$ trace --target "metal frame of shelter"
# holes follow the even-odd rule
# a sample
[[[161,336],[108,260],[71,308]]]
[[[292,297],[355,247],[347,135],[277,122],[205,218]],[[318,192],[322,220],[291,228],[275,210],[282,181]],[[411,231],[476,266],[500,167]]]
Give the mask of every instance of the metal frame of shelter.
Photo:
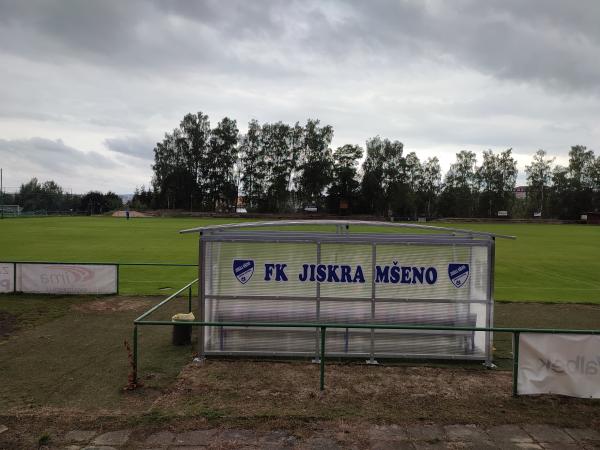
[[[366,324],[375,322],[375,310],[378,300],[374,273],[378,245],[389,244],[431,246],[487,247],[487,289],[484,299],[470,299],[462,303],[484,304],[485,308],[485,328],[493,327],[493,307],[495,239],[499,237],[513,239],[515,237],[460,229],[404,223],[336,220],[303,220],[297,221],[248,222],[201,227],[181,231],[181,233],[199,233],[199,286],[198,301],[199,321],[204,322],[211,319],[206,317],[206,299],[219,300],[255,299],[260,300],[289,300],[290,296],[280,295],[242,296],[228,295],[221,296],[206,292],[207,246],[214,242],[239,243],[302,243],[315,245],[317,263],[321,258],[321,245],[332,244],[359,244],[371,246],[371,298],[356,298],[355,300],[371,303],[371,321],[360,321],[370,332],[370,349],[367,353],[328,352],[328,356],[339,357],[366,357],[369,363],[375,363],[378,357],[477,360],[484,360],[486,365],[492,366],[492,332],[485,332],[484,354],[457,354],[414,353],[406,354],[398,353],[383,355],[375,350],[375,329],[382,331],[379,327],[368,328]],[[314,361],[319,361],[321,328],[316,327],[314,351],[225,351],[221,349],[206,349],[205,340],[210,328],[204,326],[204,332],[198,332],[198,353],[200,358],[210,355],[302,356],[314,356]],[[455,323],[445,331],[444,324],[436,323],[408,323],[408,325],[431,325],[429,334],[444,333],[451,335],[463,333],[466,342],[468,330],[461,330],[461,323]],[[367,232],[349,233],[355,226],[382,227],[405,231],[416,230],[412,233],[379,233]],[[348,300],[348,298],[320,297],[320,283],[316,282],[314,297],[317,323],[328,322],[319,317],[320,301]],[[395,302],[444,303],[458,303],[444,298],[396,298]],[[284,228],[308,225],[335,227],[333,231],[280,230]],[[475,327],[475,323],[462,323],[462,328]],[[346,332],[346,350],[348,346],[348,327]],[[427,329],[413,332],[427,334]],[[475,331],[471,331],[471,338],[474,342]],[[391,325],[407,325],[406,322]],[[309,319],[301,322],[314,322]],[[266,231],[268,227],[276,229]],[[388,332],[395,332],[388,328]]]

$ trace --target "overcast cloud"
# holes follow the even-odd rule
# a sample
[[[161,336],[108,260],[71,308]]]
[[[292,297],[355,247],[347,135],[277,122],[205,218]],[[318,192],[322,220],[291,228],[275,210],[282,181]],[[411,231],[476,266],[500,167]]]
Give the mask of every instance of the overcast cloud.
[[[317,117],[335,128],[334,147],[347,143],[361,144],[374,134],[402,141],[407,151],[416,151],[421,158],[437,155],[446,170],[458,151],[514,148],[523,178],[524,167],[538,148],[543,148],[564,164],[570,145],[581,144],[600,151],[600,1],[591,0],[412,1],[160,1],[0,1],[0,165],[5,170],[5,185],[14,187],[34,176],[41,180],[53,179],[76,192],[97,189],[128,193],[141,184],[150,184],[153,144],[177,124],[186,112],[204,111],[214,123],[226,115],[236,119],[242,131],[250,120],[295,122]]]

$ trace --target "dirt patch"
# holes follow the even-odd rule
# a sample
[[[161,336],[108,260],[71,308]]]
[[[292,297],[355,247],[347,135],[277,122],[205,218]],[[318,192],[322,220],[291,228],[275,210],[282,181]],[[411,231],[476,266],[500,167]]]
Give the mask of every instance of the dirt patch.
[[[4,311],[0,311],[0,339],[4,338],[8,338],[18,327],[18,323],[16,317],[9,313]]]
[[[250,421],[259,417],[276,417],[288,419],[321,420],[366,420],[378,422],[407,423],[431,421],[443,424],[460,423],[493,424],[541,422],[565,426],[600,426],[600,417],[595,401],[554,396],[522,397],[512,398],[511,373],[506,371],[492,371],[478,368],[383,365],[375,367],[362,364],[329,364],[326,369],[326,389],[323,393],[318,390],[319,375],[318,366],[305,362],[272,362],[209,360],[202,366],[190,365],[185,368],[171,390],[154,402],[154,407],[161,410],[225,421],[243,418]]]
[[[143,310],[149,306],[148,300],[138,298],[120,297],[110,297],[71,306],[73,309],[83,312],[107,312],[105,313]]]
[[[129,211],[130,217],[131,218],[135,218],[154,217],[150,214],[144,213],[136,211]],[[126,211],[116,211],[111,215],[114,217],[126,217]]]

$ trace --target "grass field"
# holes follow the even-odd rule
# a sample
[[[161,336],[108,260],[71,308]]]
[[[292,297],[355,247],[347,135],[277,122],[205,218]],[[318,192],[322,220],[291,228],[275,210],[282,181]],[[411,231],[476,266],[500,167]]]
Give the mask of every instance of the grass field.
[[[50,218],[7,219],[0,222],[0,260],[88,262],[118,262],[122,263],[145,262],[197,263],[197,235],[178,235],[179,230],[203,225],[232,222],[236,219],[153,218],[129,220],[109,217],[62,217]],[[464,228],[517,236],[515,241],[501,239],[497,240],[495,299],[507,301],[581,302],[600,303],[600,227],[579,225],[504,224],[460,224]],[[121,267],[121,294],[168,294],[197,276],[195,268],[137,267]],[[369,228],[373,231],[391,232],[387,229]]]

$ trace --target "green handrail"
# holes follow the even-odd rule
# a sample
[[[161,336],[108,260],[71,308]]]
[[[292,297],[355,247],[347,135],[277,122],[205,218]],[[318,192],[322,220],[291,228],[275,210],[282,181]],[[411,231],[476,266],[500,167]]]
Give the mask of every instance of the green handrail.
[[[460,331],[506,333],[511,333],[513,337],[513,356],[512,379],[513,383],[512,393],[515,398],[518,394],[518,376],[519,342],[520,333],[571,334],[583,334],[600,335],[600,330],[541,328],[509,327],[474,327],[462,326],[458,327],[429,325],[408,325],[364,323],[333,323],[311,322],[226,322],[186,321],[185,325],[204,327],[210,326],[219,327],[256,327],[261,328],[266,327],[289,328],[315,328],[320,329],[320,347],[319,356],[320,374],[319,379],[320,391],[325,389],[325,345],[327,328],[338,329],[345,329],[349,328],[374,330],[375,329],[439,331]],[[143,320],[149,315],[188,288],[188,308],[191,313],[191,288],[199,279],[195,279],[179,290],[134,320],[134,376],[137,383],[138,353],[138,325],[149,325],[166,326],[173,325],[174,321],[154,320]]]
[[[134,320],[134,324],[146,324],[151,322],[149,321],[143,322],[143,319],[180,294],[187,289],[191,289],[194,284],[198,282],[198,279],[195,279],[176,292],[172,294],[164,300],[159,303],[150,309]],[[192,302],[191,301],[191,295],[192,294],[188,293],[188,301]],[[164,321],[164,322],[160,324],[172,324],[172,322],[168,322]],[[191,324],[194,322],[186,322],[186,324]]]

